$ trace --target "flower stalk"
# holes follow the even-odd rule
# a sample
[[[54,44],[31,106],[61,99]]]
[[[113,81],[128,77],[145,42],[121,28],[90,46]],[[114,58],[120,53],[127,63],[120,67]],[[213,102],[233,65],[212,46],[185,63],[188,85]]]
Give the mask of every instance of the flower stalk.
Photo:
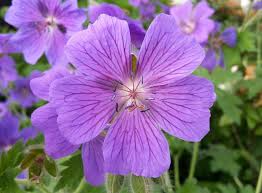
[[[257,182],[256,191],[255,193],[261,193],[262,187],[262,162],[261,160],[261,165],[260,170],[259,177]]]
[[[197,159],[199,150],[199,145],[201,144],[197,143],[194,143],[193,149],[193,153],[191,161],[189,174],[188,179],[191,180],[193,179],[195,171]]]

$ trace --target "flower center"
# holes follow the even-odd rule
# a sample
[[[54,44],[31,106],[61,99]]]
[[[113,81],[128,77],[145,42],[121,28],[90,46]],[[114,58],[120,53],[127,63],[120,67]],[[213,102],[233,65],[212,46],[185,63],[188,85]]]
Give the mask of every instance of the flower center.
[[[47,20],[45,21],[49,31],[51,31],[56,28],[58,28],[62,33],[66,33],[66,27],[63,25],[58,23],[57,19],[53,16],[49,16],[45,19]]]
[[[196,25],[194,21],[192,20],[188,20],[190,21],[182,21],[180,24],[181,27],[183,32],[185,32],[187,34],[191,34],[195,29]]]
[[[143,78],[139,80],[135,80],[131,79],[124,83],[118,82],[115,88],[115,95],[113,96],[114,100],[116,98],[117,103],[116,104],[116,111],[118,112],[122,110],[123,109],[127,110],[130,112],[134,111],[136,109],[140,110],[142,112],[149,110],[147,107],[147,92],[143,84]]]

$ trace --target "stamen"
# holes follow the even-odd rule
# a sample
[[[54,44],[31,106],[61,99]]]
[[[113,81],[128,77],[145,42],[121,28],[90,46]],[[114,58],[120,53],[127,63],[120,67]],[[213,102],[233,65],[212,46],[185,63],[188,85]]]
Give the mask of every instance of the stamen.
[[[116,112],[119,112],[119,108],[118,110],[119,106],[117,102],[116,105]]]

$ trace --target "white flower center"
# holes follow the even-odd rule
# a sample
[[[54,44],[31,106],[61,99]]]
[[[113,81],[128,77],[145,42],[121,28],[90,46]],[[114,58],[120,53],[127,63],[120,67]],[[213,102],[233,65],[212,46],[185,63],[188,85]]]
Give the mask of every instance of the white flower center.
[[[182,29],[182,31],[186,33],[186,34],[190,34],[194,32],[196,25],[195,21],[191,20],[187,21],[186,22],[184,21],[180,23],[180,25]]]

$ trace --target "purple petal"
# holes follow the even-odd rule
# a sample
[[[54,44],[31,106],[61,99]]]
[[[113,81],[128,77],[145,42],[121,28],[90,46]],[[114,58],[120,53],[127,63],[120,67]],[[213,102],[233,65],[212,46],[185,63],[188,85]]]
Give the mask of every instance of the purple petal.
[[[253,9],[258,10],[262,9],[262,1],[260,1],[256,2],[253,6]]]
[[[130,55],[130,33],[128,27],[127,22],[120,20],[116,18],[105,15],[101,15],[97,21],[93,24],[89,25],[88,29],[77,33],[69,40],[66,51],[69,61],[81,72],[89,76],[102,77],[108,77],[112,79],[121,81],[131,72]]]
[[[49,92],[50,84],[55,80],[70,75],[70,74],[66,68],[64,67],[56,66],[44,73],[41,77],[35,78],[30,81],[30,86],[33,93],[39,98],[49,101]]]
[[[19,136],[19,119],[8,112],[1,118],[0,119],[0,149],[4,148],[10,145],[12,145],[18,140]]]
[[[59,128],[61,132],[71,143],[76,144],[80,144],[85,143],[91,140],[97,136],[102,130],[106,128],[115,110],[115,104],[112,99],[114,94],[114,88],[108,80],[104,80],[100,79],[94,80],[88,79],[82,76],[70,76],[54,81],[51,85],[50,92],[51,102],[55,105],[58,116],[58,122]]]
[[[152,117],[159,122],[159,126],[167,132],[172,135],[176,137],[187,141],[196,142],[201,140],[209,131],[209,125],[210,113],[209,109],[213,104],[216,97],[213,84],[207,79],[201,78],[194,76],[189,76],[185,78],[174,83],[158,89],[155,95],[155,100],[152,100],[148,108],[149,108],[152,113]]]
[[[137,21],[132,19],[127,19],[128,24],[131,36],[131,40],[132,44],[133,44],[137,47],[135,48],[140,48],[144,39],[145,35],[145,31],[143,27],[140,22]]]
[[[237,42],[237,31],[235,27],[228,27],[230,28],[226,28],[224,32],[222,33],[220,37],[224,43],[230,47],[235,47]]]
[[[104,150],[105,168],[106,172],[115,174],[126,175],[130,173],[140,176],[149,177],[158,177],[168,170],[170,164],[170,160],[169,147],[167,141],[164,136],[157,124],[150,116],[148,112],[142,113],[137,110],[132,111],[134,112],[124,111],[110,129],[106,137],[103,148]]]
[[[219,52],[219,56],[218,65],[223,68],[225,67],[224,58],[224,54],[222,48],[220,48]]]
[[[31,120],[34,127],[40,130],[44,133],[45,139],[45,150],[49,156],[50,156],[55,159],[61,158],[71,154],[75,152],[79,147],[78,145],[73,145],[70,143],[63,137],[58,128],[57,121],[57,115],[55,109],[49,104],[47,104],[35,110],[32,115]]]
[[[59,30],[58,29],[54,29],[53,31],[49,33],[49,38],[47,41],[46,56],[48,60],[48,62],[52,65],[66,65],[68,62],[64,52],[64,48],[66,44],[67,40],[66,36]]]
[[[8,10],[5,16],[5,21],[10,24],[16,27],[19,27],[25,23],[27,23],[39,21],[44,21],[44,17],[40,10],[41,8],[41,4],[39,0],[12,0],[12,5]]]
[[[13,35],[14,34],[8,33],[10,34],[0,34],[0,53],[3,54],[16,53],[20,52],[19,45],[15,44],[11,39]]]
[[[203,43],[207,41],[208,41],[209,34],[210,35],[213,31],[215,26],[215,22],[213,20],[209,19],[202,19],[198,21],[196,26],[195,29],[192,34],[198,43]]]
[[[19,45],[20,45],[26,61],[31,64],[35,64],[40,57],[41,57],[45,50],[47,37],[48,37],[48,32],[43,29],[37,29],[39,28],[43,28],[43,24],[31,23],[29,24],[23,25],[13,37],[12,40],[18,44]]]
[[[140,6],[142,4],[146,4],[150,2],[150,0],[129,0],[129,4],[130,4],[136,7]]]
[[[213,15],[215,11],[213,8],[211,8],[205,0],[203,0],[197,4],[194,9],[194,15],[196,20],[205,19],[206,19]]]
[[[36,128],[30,127],[26,127],[28,128],[24,128],[21,132],[20,134],[20,138],[22,138],[25,143],[30,139],[32,139],[36,137],[38,133],[38,130],[34,129]]]
[[[160,14],[151,24],[148,30],[139,54],[138,64],[137,69],[138,67],[138,77],[143,76],[145,83],[149,85],[163,85],[185,77],[192,73],[201,63],[203,61],[205,54],[203,48],[193,40],[193,38],[182,33],[178,27],[177,27],[175,19],[171,16]]]
[[[104,165],[103,153],[102,149],[104,138],[100,136],[99,136],[82,146],[82,157],[84,169],[85,179],[91,184],[95,186],[98,186],[104,184],[105,180]]]
[[[0,56],[0,87],[6,88],[8,86],[8,82],[16,80],[18,76],[17,73],[15,66],[15,64],[14,60],[10,57],[6,55],[2,56]]]
[[[216,53],[213,49],[208,49],[206,53],[205,59],[204,60],[201,65],[201,66],[205,68],[210,72],[212,72],[215,68],[217,64]]]
[[[105,3],[100,3],[102,4],[98,5],[89,6],[88,11],[89,19],[91,23],[93,23],[98,19],[101,14],[105,14],[107,15],[116,17],[120,19],[124,19],[126,16],[125,12],[119,7],[117,5]]]
[[[185,21],[190,20],[192,14],[193,6],[192,2],[189,0],[187,2],[181,5],[175,6],[170,9],[170,14],[175,17],[177,24],[181,23],[181,21]]]

